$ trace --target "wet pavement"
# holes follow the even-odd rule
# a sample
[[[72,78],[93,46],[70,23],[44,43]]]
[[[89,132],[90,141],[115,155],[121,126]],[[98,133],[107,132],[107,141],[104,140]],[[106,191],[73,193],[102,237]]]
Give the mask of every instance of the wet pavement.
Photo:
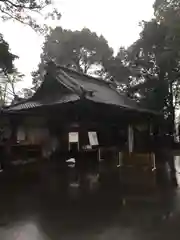
[[[11,177],[8,181],[1,177],[0,220],[0,239],[5,240],[82,240],[112,240],[121,239],[125,240],[158,239],[170,239],[172,240],[180,238],[180,190],[168,191],[146,196],[135,196],[123,197],[116,193],[107,193],[102,196],[88,196],[88,198],[82,199],[71,200],[60,193],[59,186],[53,178],[44,177],[41,181],[36,178],[31,178],[27,180],[27,173],[25,177],[19,178],[15,176]]]

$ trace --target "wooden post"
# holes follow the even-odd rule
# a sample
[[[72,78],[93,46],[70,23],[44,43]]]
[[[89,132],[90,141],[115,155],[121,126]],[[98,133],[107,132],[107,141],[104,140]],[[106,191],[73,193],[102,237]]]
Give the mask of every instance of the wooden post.
[[[134,144],[134,134],[132,125],[128,125],[128,147],[129,153],[132,153],[133,152]]]

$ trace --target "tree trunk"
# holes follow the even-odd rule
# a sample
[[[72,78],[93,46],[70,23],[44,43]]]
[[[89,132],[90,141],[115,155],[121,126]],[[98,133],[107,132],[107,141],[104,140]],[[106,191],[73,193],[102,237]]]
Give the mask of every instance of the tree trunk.
[[[176,172],[174,158],[173,149],[173,145],[175,138],[174,140],[175,132],[175,111],[173,93],[173,86],[172,81],[170,81],[169,88],[170,95],[169,99],[170,109],[170,133],[172,138],[170,144],[167,144],[170,146],[169,150],[171,154],[168,154],[168,162],[170,169],[170,174],[172,185],[176,187],[178,184],[177,185]]]
[[[170,129],[170,133],[174,136],[175,132],[175,110],[174,103],[173,90],[173,86],[172,82],[170,82],[169,87],[169,96],[170,94],[169,98],[169,102],[170,108],[169,106],[170,114],[170,127],[171,125]]]

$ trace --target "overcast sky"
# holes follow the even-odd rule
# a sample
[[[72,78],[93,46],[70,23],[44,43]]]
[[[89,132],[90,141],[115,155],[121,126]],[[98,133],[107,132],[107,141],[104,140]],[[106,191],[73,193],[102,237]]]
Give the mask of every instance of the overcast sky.
[[[58,4],[58,9],[62,14],[62,18],[58,23],[54,23],[66,28],[73,29],[82,29],[83,27],[87,27],[91,30],[103,35],[108,41],[110,46],[114,48],[116,52],[120,46],[128,46],[137,39],[141,28],[138,25],[141,20],[150,20],[153,16],[153,10],[152,6],[155,0],[81,0],[56,0]],[[31,85],[31,79],[30,74],[32,70],[35,70],[39,62],[42,44],[43,44],[43,37],[41,37],[28,27],[19,23],[9,22],[4,23],[0,23],[1,32],[4,36],[5,40],[10,44],[11,51],[19,56],[19,60],[16,61],[16,65],[20,71],[26,75],[23,87]]]

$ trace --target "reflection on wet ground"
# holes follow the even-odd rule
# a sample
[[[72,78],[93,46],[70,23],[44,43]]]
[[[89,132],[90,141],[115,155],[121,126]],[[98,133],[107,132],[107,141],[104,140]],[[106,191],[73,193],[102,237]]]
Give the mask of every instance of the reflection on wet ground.
[[[108,192],[98,195],[85,197],[80,200],[71,200],[63,195],[59,190],[59,183],[56,182],[56,179],[46,177],[42,178],[31,178],[27,180],[27,176],[19,178],[14,176],[8,181],[1,177],[0,220],[0,239],[5,240],[69,240],[73,239],[84,240],[112,240],[121,239],[125,240],[158,239],[179,239],[180,233],[179,225],[180,217],[180,190],[160,193],[144,197],[129,197],[124,199],[116,192]]]

